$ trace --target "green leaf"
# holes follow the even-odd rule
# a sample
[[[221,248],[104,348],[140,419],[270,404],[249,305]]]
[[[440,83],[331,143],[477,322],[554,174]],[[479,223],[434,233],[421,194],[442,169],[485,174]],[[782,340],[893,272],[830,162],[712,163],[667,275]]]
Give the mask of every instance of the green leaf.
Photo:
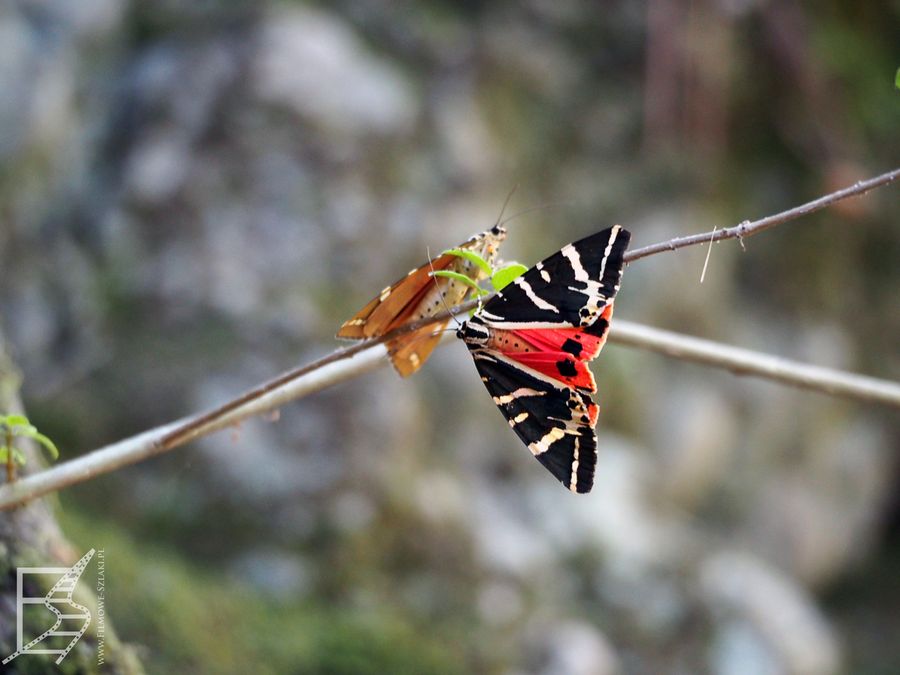
[[[4,464],[7,462],[8,454],[8,449],[6,445],[0,447],[0,464]]]
[[[491,267],[487,261],[478,254],[468,250],[460,249],[448,249],[441,254],[448,254],[463,258],[475,264],[484,272],[485,276],[490,276],[493,272]]]
[[[53,442],[49,438],[35,430],[35,431],[22,435],[33,439],[42,445],[46,450],[53,460],[57,460],[59,457],[59,453],[58,449]]]
[[[900,89],[900,69],[899,67],[895,75],[895,87],[899,89]]]
[[[458,281],[467,285],[474,289],[480,290],[476,282],[466,275],[451,271],[440,270],[431,273],[431,276],[449,278]]]
[[[58,449],[52,440],[38,431],[36,427],[35,428],[24,415],[12,415],[0,416],[0,423],[8,428],[8,432],[16,436],[30,438],[41,444],[52,458],[54,460],[59,459],[59,453]],[[21,463],[24,464],[24,455],[13,447],[13,455],[17,462],[21,456]],[[3,455],[8,459],[8,452],[3,445]]]
[[[528,268],[521,264],[517,263],[512,263],[495,272],[491,277],[491,284],[497,291],[501,290],[515,279],[523,274]]]
[[[4,424],[8,427],[30,425],[29,420],[25,416],[21,415],[14,415],[0,416],[0,423]]]

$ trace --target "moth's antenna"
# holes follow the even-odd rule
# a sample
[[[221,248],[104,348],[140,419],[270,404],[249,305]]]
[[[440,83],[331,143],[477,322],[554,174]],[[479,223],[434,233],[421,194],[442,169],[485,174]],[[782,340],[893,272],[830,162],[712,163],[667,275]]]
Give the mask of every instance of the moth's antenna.
[[[500,222],[502,221],[503,214],[511,199],[513,195],[516,191],[518,187],[518,183],[513,186],[513,187],[508,194],[504,202],[499,215],[495,224],[495,227],[499,227],[501,225],[507,221]]]
[[[531,207],[517,212],[498,223],[498,225],[502,226],[515,219],[526,214],[536,211],[549,208],[566,205],[571,202],[551,202]]]
[[[463,325],[458,321],[450,308],[447,304],[443,292],[438,284],[433,264],[428,247],[426,247],[426,253],[431,271],[431,275],[437,290],[438,290],[440,299],[445,308],[460,329]]]

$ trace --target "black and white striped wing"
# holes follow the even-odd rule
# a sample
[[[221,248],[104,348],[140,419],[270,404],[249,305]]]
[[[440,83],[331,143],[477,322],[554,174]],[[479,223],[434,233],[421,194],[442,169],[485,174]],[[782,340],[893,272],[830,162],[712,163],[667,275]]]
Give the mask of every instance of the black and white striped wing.
[[[614,297],[619,288],[624,262],[624,254],[630,239],[630,232],[617,225],[568,245],[534,266],[507,286],[484,306],[480,314],[485,323],[498,328],[516,328],[560,326],[585,327],[592,325]]]
[[[472,352],[477,370],[494,401],[512,428],[536,458],[547,469],[571,491],[581,493],[589,492],[592,486],[597,457],[596,439],[593,428],[597,418],[597,408],[589,396],[546,377],[509,359],[496,351],[476,348]]]

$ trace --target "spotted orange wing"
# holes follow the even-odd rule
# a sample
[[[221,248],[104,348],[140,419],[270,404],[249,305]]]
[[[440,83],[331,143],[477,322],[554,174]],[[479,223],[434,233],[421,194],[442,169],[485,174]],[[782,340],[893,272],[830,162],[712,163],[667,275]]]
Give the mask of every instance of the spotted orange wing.
[[[347,339],[366,339],[386,334],[407,321],[431,289],[438,285],[444,285],[445,279],[431,277],[431,271],[446,270],[459,258],[449,254],[443,254],[433,261],[411,271],[404,277],[384,289],[356,314],[342,325],[336,336]]]

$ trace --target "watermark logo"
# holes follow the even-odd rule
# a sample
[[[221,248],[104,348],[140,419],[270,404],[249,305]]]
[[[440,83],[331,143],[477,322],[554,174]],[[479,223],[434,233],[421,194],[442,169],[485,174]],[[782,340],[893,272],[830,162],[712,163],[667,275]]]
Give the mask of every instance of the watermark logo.
[[[24,654],[57,654],[56,664],[60,663],[77,643],[90,625],[92,618],[90,610],[74,601],[73,594],[79,580],[96,551],[92,548],[73,567],[25,567],[17,569],[17,614],[16,651],[1,661],[3,665]],[[45,596],[34,597],[25,595],[25,580],[31,575],[49,575],[57,580]],[[35,610],[43,614],[48,612],[45,625],[52,623],[49,628],[26,643],[23,628],[25,614],[29,611],[29,619],[33,619]],[[98,554],[98,591],[104,590],[101,585],[104,572],[103,549]],[[101,594],[99,601],[98,611],[100,624],[103,623],[104,614]],[[98,625],[98,639],[101,633]]]

